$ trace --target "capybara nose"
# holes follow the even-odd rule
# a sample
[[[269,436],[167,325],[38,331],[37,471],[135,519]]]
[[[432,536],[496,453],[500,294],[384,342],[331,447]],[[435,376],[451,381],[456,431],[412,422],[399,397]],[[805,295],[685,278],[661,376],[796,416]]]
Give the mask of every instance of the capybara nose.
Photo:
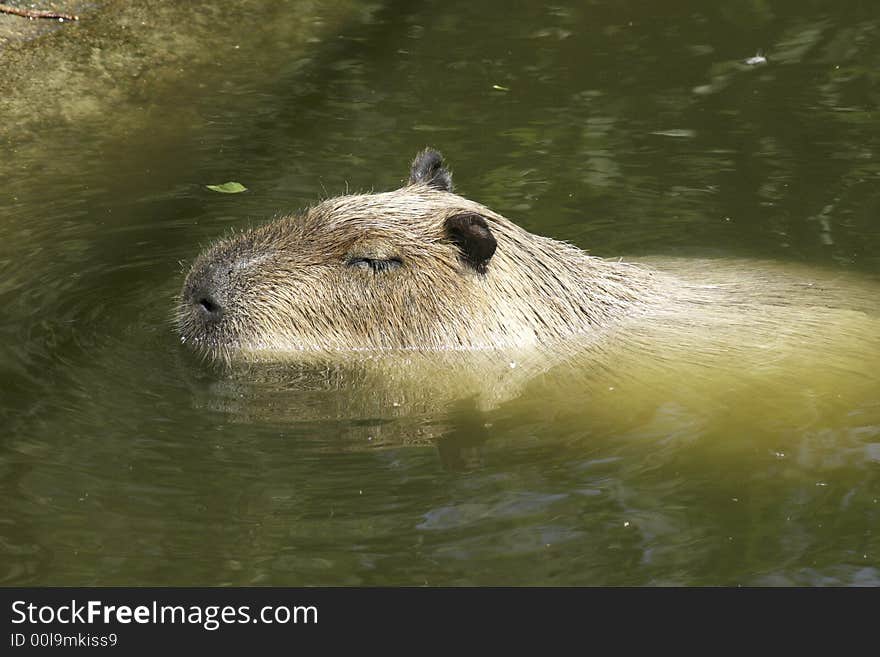
[[[186,315],[194,319],[199,324],[205,326],[218,323],[222,319],[228,304],[227,290],[229,286],[229,277],[230,267],[222,263],[210,262],[206,264],[196,265],[187,276],[182,293],[182,301]]]

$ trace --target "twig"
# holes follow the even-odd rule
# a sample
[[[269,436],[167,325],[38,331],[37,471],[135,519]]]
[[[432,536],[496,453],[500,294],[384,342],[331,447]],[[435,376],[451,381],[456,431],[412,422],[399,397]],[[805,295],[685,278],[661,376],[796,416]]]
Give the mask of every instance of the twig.
[[[77,21],[79,16],[50,11],[34,10],[18,8],[3,4],[0,4],[0,13],[5,13],[25,17],[29,19],[59,19],[73,21]]]

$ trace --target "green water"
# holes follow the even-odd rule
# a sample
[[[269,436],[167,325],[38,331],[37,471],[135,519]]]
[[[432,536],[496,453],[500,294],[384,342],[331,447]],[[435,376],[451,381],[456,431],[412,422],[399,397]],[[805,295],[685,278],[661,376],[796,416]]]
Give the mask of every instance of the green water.
[[[728,384],[728,370],[703,372],[707,387],[675,368],[654,378],[646,365],[634,383],[563,394],[547,385],[525,385],[492,404],[441,403],[414,390],[404,404],[380,404],[347,389],[223,375],[193,360],[177,342],[170,316],[186,265],[211,239],[348,190],[390,189],[401,183],[412,155],[427,144],[440,148],[451,162],[458,190],[539,233],[565,239],[602,256],[756,259],[865,282],[880,274],[878,103],[880,99],[880,14],[870,2],[743,2],[393,3],[348,8],[255,1],[240,6],[270,13],[221,21],[223,3],[203,2],[203,19],[162,40],[201,48],[144,91],[141,80],[160,74],[125,61],[114,74],[73,79],[114,93],[68,89],[49,122],[34,107],[5,111],[0,161],[0,585],[457,585],[461,584],[698,585],[880,585],[880,352],[875,335],[842,331],[833,364],[819,351],[764,379]],[[240,195],[213,194],[203,186],[232,180],[249,187]],[[307,13],[318,28],[284,31]],[[768,62],[752,66],[742,63],[761,49]],[[89,45],[83,57],[110,68]],[[618,365],[639,370],[638,358]]]

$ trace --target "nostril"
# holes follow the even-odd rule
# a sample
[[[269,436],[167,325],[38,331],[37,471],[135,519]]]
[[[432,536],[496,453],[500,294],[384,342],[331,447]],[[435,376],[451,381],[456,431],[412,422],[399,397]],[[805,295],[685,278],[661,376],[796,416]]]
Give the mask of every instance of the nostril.
[[[196,304],[208,318],[214,320],[218,319],[222,313],[222,307],[217,303],[215,299],[210,296],[201,296],[197,298]]]
[[[202,297],[198,302],[208,313],[214,313],[218,311],[220,307],[211,299],[206,297]]]

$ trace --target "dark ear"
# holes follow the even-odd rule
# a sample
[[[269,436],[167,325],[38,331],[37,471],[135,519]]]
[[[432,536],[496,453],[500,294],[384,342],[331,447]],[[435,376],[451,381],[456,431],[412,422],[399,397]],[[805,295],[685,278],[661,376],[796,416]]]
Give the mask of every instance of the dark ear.
[[[438,190],[451,192],[453,187],[451,174],[444,165],[442,156],[438,151],[427,148],[416,156],[412,164],[408,184],[423,183]]]
[[[484,217],[474,213],[463,213],[448,218],[445,223],[445,229],[450,240],[458,246],[464,259],[479,272],[484,272],[488,262],[495,252],[497,245],[496,239],[491,232]]]

